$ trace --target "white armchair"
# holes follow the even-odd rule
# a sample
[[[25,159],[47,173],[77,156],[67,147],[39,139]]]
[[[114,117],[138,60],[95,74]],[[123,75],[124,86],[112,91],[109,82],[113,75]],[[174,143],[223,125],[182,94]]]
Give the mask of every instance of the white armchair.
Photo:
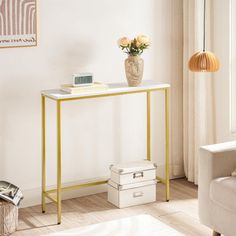
[[[217,235],[234,236],[236,235],[236,177],[232,177],[231,174],[236,168],[236,142],[228,142],[224,143],[206,146],[201,147],[200,151],[199,168],[199,188],[198,192],[199,204],[199,213],[200,221],[204,224],[213,229],[213,235]]]

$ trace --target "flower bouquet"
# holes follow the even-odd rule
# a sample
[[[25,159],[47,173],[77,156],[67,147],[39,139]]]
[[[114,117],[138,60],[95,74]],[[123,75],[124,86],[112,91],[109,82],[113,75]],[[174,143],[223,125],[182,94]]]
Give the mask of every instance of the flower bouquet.
[[[148,37],[144,35],[140,35],[138,36],[132,40],[126,37],[123,37],[118,40],[118,45],[121,49],[121,50],[127,54],[128,54],[128,58],[125,61],[125,70],[127,79],[129,86],[136,86],[140,85],[141,81],[142,81],[144,64],[143,60],[140,56],[143,52],[144,50],[149,48],[150,44],[150,41]]]

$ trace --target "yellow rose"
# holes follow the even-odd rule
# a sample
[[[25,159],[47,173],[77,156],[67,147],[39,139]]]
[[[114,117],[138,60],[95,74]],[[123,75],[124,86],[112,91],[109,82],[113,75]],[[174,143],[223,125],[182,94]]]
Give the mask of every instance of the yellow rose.
[[[141,46],[141,43],[140,42],[136,40],[136,46],[139,47]]]
[[[118,45],[124,47],[126,47],[132,42],[128,39],[130,38],[124,37],[120,38],[118,41]]]
[[[140,45],[145,45],[143,44],[148,45],[150,45],[150,40],[147,36],[143,35],[139,35],[138,37],[137,35],[136,41],[137,39],[137,44],[138,48]]]

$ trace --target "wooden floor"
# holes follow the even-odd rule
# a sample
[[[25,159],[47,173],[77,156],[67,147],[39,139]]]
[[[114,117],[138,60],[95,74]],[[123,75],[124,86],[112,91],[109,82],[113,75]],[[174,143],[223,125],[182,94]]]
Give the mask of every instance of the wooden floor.
[[[15,236],[23,235],[32,236],[41,235],[87,225],[126,217],[141,214],[149,214],[180,232],[184,235],[193,236],[211,236],[211,230],[200,223],[198,217],[197,194],[197,187],[183,179],[171,180],[171,199],[168,203],[164,201],[164,187],[161,183],[157,185],[157,201],[154,203],[122,209],[118,209],[108,202],[107,201],[107,193],[104,193],[63,201],[62,225],[56,225],[56,208],[54,203],[47,204],[47,210],[46,214],[41,214],[41,207],[38,206],[20,209],[19,224],[18,231],[12,235]]]

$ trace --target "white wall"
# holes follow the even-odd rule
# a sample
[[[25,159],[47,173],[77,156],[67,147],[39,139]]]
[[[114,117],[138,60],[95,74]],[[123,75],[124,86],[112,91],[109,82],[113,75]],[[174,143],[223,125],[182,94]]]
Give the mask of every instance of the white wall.
[[[183,175],[182,164],[182,0],[98,0],[39,0],[38,5],[38,26],[39,42],[37,47],[31,48],[1,49],[0,54],[0,165],[0,178],[10,181],[21,187],[25,194],[24,206],[39,203],[40,199],[41,173],[41,114],[40,91],[44,89],[57,88],[60,84],[67,83],[73,73],[86,71],[93,72],[97,81],[106,82],[125,82],[124,67],[123,63],[126,56],[117,48],[117,39],[124,35],[131,37],[141,34],[149,35],[152,40],[152,47],[143,53],[145,64],[144,79],[153,79],[160,82],[170,82],[172,86],[172,149],[171,153],[173,176]],[[120,97],[78,101],[63,104],[62,111],[62,127],[63,183],[67,183],[109,175],[108,167],[110,163],[143,159],[146,155],[146,136],[145,95],[132,95]],[[163,94],[153,96],[153,134],[153,159],[163,167],[164,161],[164,137]],[[48,134],[47,132],[48,185],[55,185],[56,168],[55,121],[55,103],[47,102],[47,110]],[[91,189],[84,193],[92,193]]]

